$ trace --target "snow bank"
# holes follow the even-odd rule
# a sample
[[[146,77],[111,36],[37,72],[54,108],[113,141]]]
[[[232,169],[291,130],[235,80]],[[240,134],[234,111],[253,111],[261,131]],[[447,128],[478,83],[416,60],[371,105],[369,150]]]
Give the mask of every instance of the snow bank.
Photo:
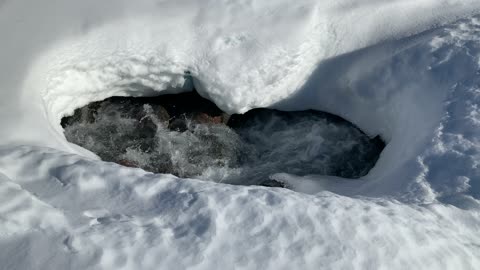
[[[264,269],[371,268],[474,269],[479,266],[480,188],[480,130],[478,74],[480,60],[479,19],[471,16],[480,10],[480,2],[472,0],[442,1],[273,1],[101,1],[58,1],[47,2],[0,1],[0,31],[2,38],[0,85],[0,150],[0,249],[0,260],[5,268],[102,269],[218,269],[233,265],[240,269]],[[153,174],[100,161],[91,153],[66,142],[60,126],[61,117],[90,102],[114,95],[149,95],[190,90],[191,86],[183,74],[187,71],[193,75],[196,88],[223,109],[232,112],[243,112],[252,108],[268,106],[287,110],[312,108],[337,114],[353,122],[371,135],[381,134],[389,143],[374,169],[360,181],[316,176],[301,177],[279,173],[275,175],[305,193],[257,187],[239,187]],[[470,18],[451,23],[461,17]]]

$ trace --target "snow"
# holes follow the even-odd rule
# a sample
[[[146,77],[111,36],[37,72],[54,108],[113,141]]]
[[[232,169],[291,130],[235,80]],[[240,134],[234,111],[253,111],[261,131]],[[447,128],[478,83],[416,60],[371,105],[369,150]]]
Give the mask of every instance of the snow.
[[[137,1],[6,1],[0,1],[0,32],[2,39],[0,60],[0,269],[308,269],[477,269],[480,264],[480,108],[480,92],[478,74],[480,61],[480,4],[477,0],[369,1],[285,1],[195,1],[191,0]],[[255,107],[272,107],[286,110],[317,109],[339,115],[354,123],[372,136],[379,134],[389,143],[373,170],[359,181],[321,176],[296,176],[279,172],[271,177],[288,182],[294,189],[236,186],[150,173],[101,161],[93,154],[66,141],[60,123],[61,117],[90,102],[116,95],[142,96],[191,90],[191,83],[184,78],[185,71],[190,71],[201,94],[228,112],[244,112]]]

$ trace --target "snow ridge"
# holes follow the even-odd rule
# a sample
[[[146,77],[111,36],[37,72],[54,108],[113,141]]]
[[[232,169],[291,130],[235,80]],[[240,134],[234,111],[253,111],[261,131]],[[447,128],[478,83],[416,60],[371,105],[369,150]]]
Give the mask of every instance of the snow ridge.
[[[480,4],[477,0],[369,1],[255,1],[189,1],[52,1],[45,3],[21,1],[0,1],[0,31],[3,40],[0,52],[0,143],[0,251],[0,269],[195,269],[331,269],[477,269],[480,264],[480,239],[479,96],[479,18]],[[272,107],[286,110],[317,109],[340,115],[356,124],[371,136],[380,134],[388,143],[375,168],[359,181],[320,176],[300,177],[279,172],[273,176],[288,182],[298,192],[273,188],[232,186],[165,175],[158,175],[101,161],[93,154],[66,141],[60,124],[61,117],[88,103],[114,95],[141,96],[186,91],[192,88],[192,83],[205,96],[228,112],[243,112],[256,107]],[[185,71],[193,75],[193,82],[185,78]]]

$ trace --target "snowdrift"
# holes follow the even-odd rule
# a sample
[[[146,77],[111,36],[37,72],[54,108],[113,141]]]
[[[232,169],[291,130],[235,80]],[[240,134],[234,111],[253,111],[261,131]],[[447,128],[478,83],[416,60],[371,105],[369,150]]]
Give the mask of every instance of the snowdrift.
[[[480,264],[480,168],[480,108],[479,72],[480,40],[480,2],[471,0],[443,1],[261,1],[86,1],[51,1],[47,3],[0,0],[1,63],[0,86],[0,260],[3,269],[225,269],[315,269],[322,268],[359,269],[476,269]],[[295,191],[272,188],[231,186],[192,179],[180,179],[170,175],[158,175],[101,161],[93,154],[66,141],[59,120],[83,105],[115,95],[142,96],[189,91],[193,84],[200,93],[227,112],[244,112],[252,108],[269,107],[285,110],[317,109],[338,115],[354,123],[371,136],[380,135],[389,143],[373,170],[359,181],[323,176],[295,176],[279,172],[272,177],[288,182]],[[194,81],[185,80],[185,71],[193,75]]]

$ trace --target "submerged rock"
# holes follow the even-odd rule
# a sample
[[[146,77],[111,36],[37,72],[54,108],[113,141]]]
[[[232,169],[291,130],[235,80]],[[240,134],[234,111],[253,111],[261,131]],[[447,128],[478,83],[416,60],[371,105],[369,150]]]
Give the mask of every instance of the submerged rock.
[[[172,119],[168,126],[169,129],[173,131],[180,132],[184,132],[188,130],[188,123],[186,117],[179,117]]]
[[[132,161],[124,159],[122,159],[116,162],[121,165],[126,167],[137,168],[139,167],[139,165]]]
[[[260,186],[271,187],[276,187],[285,188],[287,187],[285,183],[272,179],[269,179],[259,183]]]

